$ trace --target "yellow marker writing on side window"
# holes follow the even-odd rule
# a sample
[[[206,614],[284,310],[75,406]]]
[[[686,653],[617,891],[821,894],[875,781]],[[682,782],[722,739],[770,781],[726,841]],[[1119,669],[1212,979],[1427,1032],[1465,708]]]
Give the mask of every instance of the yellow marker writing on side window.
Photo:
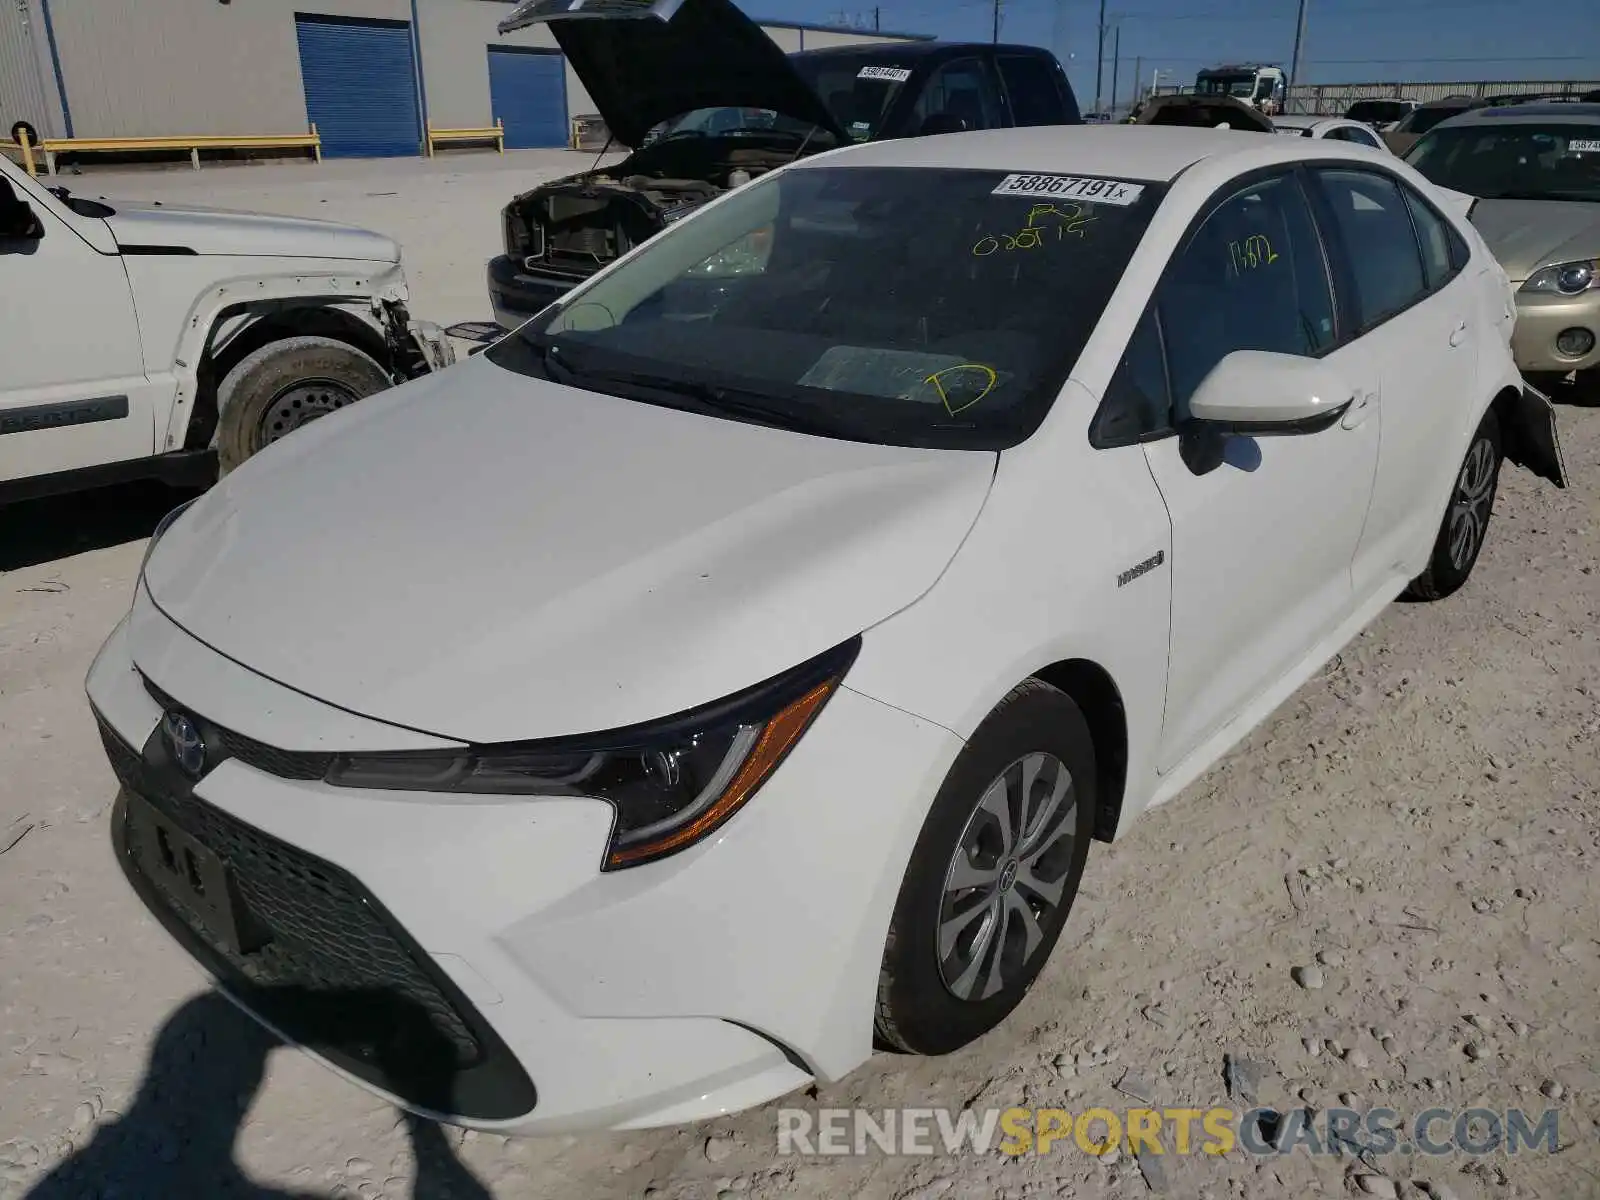
[[[1229,242],[1229,250],[1230,258],[1235,269],[1240,272],[1271,264],[1280,257],[1273,251],[1270,241],[1265,235],[1256,234],[1241,241]]]
[[[927,376],[924,381],[935,389],[948,413],[953,416],[975,405],[989,394],[997,386],[998,378],[996,370],[981,364],[962,364],[942,369]],[[960,383],[962,372],[970,373],[968,377],[972,386],[982,382],[981,389],[969,398],[961,395],[964,390]],[[954,400],[951,395],[953,389],[957,394]]]

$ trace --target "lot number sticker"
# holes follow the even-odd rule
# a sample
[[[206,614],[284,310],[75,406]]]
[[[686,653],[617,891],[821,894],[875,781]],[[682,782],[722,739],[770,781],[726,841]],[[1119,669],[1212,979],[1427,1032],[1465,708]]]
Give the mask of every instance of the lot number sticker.
[[[993,195],[1045,196],[1121,206],[1127,206],[1136,202],[1142,193],[1143,185],[1103,179],[1054,175],[1010,174],[993,191]]]
[[[866,66],[861,68],[858,74],[858,78],[865,79],[877,79],[906,83],[910,78],[912,72],[908,69],[895,67],[873,66]]]
[[[1586,139],[1575,139],[1568,142],[1568,153],[1600,153],[1600,140]]]

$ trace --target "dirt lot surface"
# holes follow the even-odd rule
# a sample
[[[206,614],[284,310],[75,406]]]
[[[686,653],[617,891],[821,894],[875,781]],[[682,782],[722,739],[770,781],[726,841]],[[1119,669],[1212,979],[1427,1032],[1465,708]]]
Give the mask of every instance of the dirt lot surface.
[[[1389,1107],[1409,1122],[1428,1108],[1557,1111],[1557,1150],[1487,1155],[1310,1155],[1095,1159],[1066,1143],[1047,1155],[778,1157],[775,1105],[696,1128],[514,1142],[413,1123],[299,1055],[280,1051],[206,987],[188,961],[135,903],[110,858],[105,825],[113,788],[80,687],[95,649],[126,608],[146,536],[174,496],[142,487],[0,510],[0,1197],[362,1196],[367,1197],[861,1197],[1133,1196],[1300,1197],[1336,1195],[1577,1198],[1600,1195],[1600,581],[1594,570],[1600,543],[1600,411],[1564,408],[1560,416],[1573,489],[1560,493],[1508,467],[1486,550],[1467,589],[1440,605],[1395,605],[1216,769],[1091,859],[1083,893],[1049,970],[1012,1021],[980,1043],[941,1061],[880,1056],[844,1082],[783,1101],[796,1106],[1089,1106],[1250,1107],[1228,1097],[1224,1055],[1243,1065],[1233,1083],[1278,1110]],[[498,244],[497,208],[511,192],[589,161],[559,154],[310,168],[287,167],[68,178],[73,189],[325,216],[380,228],[404,241],[419,315],[445,323],[487,317],[481,266]]]

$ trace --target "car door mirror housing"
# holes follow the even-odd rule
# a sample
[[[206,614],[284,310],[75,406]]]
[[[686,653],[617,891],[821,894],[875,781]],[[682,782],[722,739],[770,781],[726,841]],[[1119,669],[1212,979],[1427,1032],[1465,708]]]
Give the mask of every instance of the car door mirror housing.
[[[1339,378],[1338,373],[1320,360],[1302,356],[1255,350],[1236,350],[1225,356],[1202,380],[1188,403],[1190,420],[1221,432],[1252,436],[1304,435],[1319,432],[1338,422],[1355,401],[1354,389]]]

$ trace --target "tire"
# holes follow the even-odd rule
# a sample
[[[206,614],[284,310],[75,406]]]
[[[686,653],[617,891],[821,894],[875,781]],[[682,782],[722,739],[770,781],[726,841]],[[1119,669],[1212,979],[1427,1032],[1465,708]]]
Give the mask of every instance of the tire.
[[[225,475],[265,446],[317,418],[391,386],[392,378],[373,358],[346,343],[319,336],[298,336],[271,342],[245,357],[227,374],[218,389],[219,421],[216,440],[220,473]]]
[[[1432,602],[1449,596],[1465,584],[1481,552],[1493,507],[1503,455],[1498,421],[1492,410],[1486,413],[1474,435],[1452,486],[1449,502],[1426,569],[1405,589],[1407,598]]]
[[[956,759],[925,820],[901,886],[884,949],[874,1027],[881,1043],[904,1052],[937,1056],[958,1049],[1002,1023],[1032,987],[1064,927],[1084,871],[1094,826],[1096,795],[1094,745],[1084,716],[1070,696],[1040,681],[1029,679],[1014,689],[982,723]],[[1008,852],[999,812],[1012,814]],[[1013,804],[1031,776],[1030,804]],[[978,882],[964,888],[958,870]],[[945,955],[941,957],[941,923],[946,925]],[[1059,796],[1054,812],[1042,807]]]

